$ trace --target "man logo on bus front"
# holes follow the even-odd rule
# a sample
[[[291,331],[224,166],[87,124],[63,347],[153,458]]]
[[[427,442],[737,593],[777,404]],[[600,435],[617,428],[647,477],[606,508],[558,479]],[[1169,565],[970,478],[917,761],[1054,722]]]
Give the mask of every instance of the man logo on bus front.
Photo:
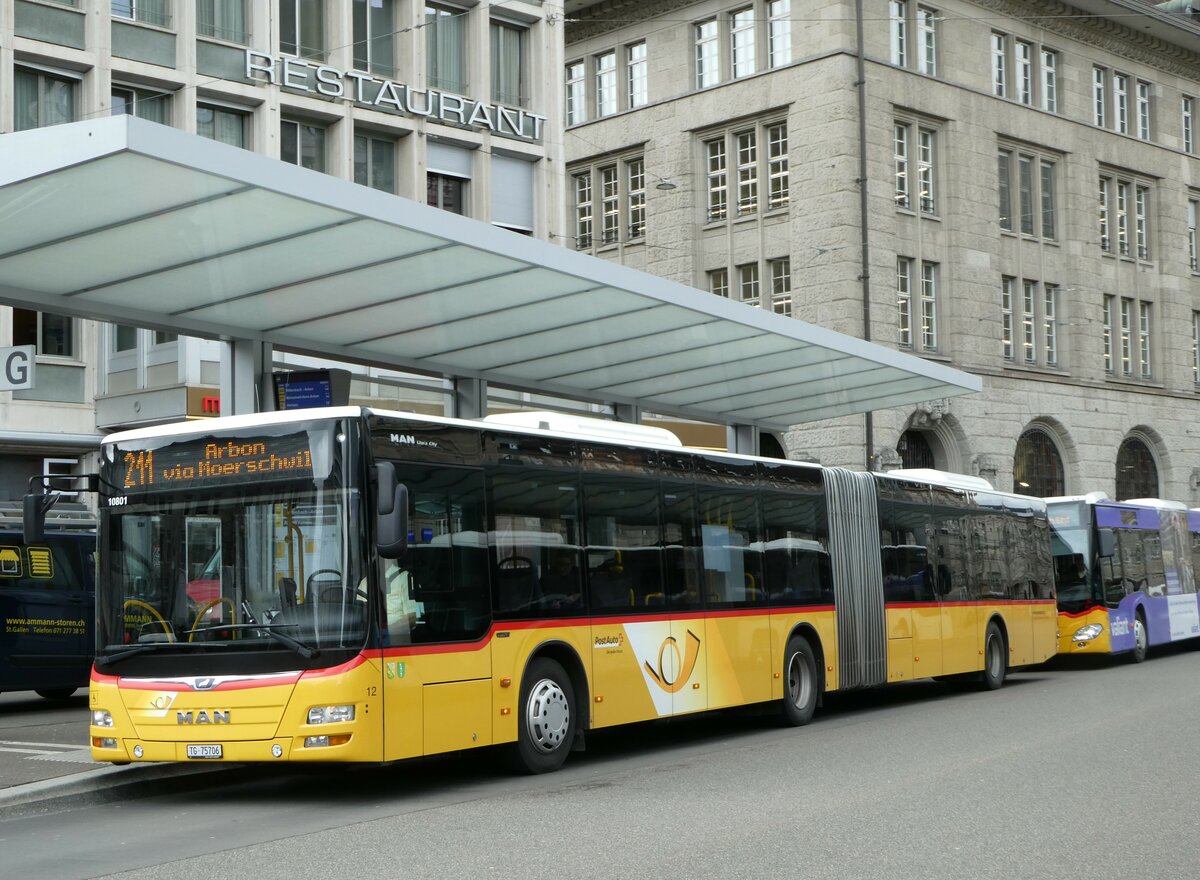
[[[211,677],[205,678],[198,678],[194,680],[194,689],[199,691],[212,689],[216,684],[216,679]]]

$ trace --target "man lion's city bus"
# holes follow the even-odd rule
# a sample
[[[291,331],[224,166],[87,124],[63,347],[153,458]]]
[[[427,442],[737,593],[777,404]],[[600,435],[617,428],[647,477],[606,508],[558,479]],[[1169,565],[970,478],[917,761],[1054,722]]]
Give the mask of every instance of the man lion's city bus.
[[[1067,654],[1129,653],[1135,663],[1144,660],[1150,647],[1200,636],[1200,608],[1194,571],[1200,556],[1200,511],[1190,511],[1182,504],[1153,498],[1118,502],[1109,500],[1103,493],[1095,492],[1084,496],[1047,499],[1052,528],[1060,626],[1060,653]]]
[[[969,477],[886,476],[685,448],[668,431],[567,417],[570,430],[550,430],[561,416],[538,414],[542,427],[454,420],[345,407],[224,418],[111,435],[102,446],[97,653],[90,691],[92,755],[99,761],[384,761],[505,743],[519,768],[552,771],[593,729],[726,707],[774,703],[792,725],[808,723],[823,693],[927,677],[968,677],[997,688],[1011,669],[1045,661],[1056,652],[1056,619],[1045,503],[997,492]]]

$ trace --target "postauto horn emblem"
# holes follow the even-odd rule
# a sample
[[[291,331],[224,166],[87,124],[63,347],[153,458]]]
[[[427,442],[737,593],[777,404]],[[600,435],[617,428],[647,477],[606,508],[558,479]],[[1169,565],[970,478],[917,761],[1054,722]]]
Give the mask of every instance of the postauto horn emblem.
[[[684,654],[681,658],[677,641],[674,636],[668,636],[661,645],[658,657],[658,669],[653,668],[649,661],[645,661],[645,669],[663,690],[672,694],[679,692],[689,680],[697,661],[701,639],[688,629]],[[671,678],[669,670],[678,670],[677,677]],[[665,667],[668,651],[673,654]]]

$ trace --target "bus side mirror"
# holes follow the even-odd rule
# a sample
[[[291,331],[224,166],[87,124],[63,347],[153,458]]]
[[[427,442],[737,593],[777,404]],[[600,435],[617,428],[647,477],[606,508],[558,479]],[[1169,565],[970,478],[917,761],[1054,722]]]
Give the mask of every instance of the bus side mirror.
[[[1115,538],[1113,530],[1103,528],[1098,530],[1098,556],[1108,558],[1115,556]]]
[[[377,550],[381,557],[391,559],[398,558],[407,546],[408,520],[408,496],[407,487],[398,483],[394,466],[391,462],[378,462],[376,466],[377,495],[376,518]]]
[[[39,543],[44,541],[45,529],[45,515],[50,508],[57,501],[58,495],[39,494],[26,494],[23,499],[23,540],[24,544]]]

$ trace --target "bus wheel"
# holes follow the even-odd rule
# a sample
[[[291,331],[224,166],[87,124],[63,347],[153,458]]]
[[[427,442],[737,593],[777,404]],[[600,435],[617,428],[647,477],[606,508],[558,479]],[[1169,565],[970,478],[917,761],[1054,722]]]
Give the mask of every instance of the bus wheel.
[[[814,653],[809,643],[804,637],[796,635],[789,640],[784,657],[784,681],[783,714],[786,721],[791,725],[800,726],[807,724],[814,714],[818,695],[818,678]]]
[[[979,681],[983,689],[994,690],[1001,687],[1005,679],[1007,668],[1006,644],[999,628],[994,622],[989,622],[986,632],[984,654],[984,668],[980,675]]]
[[[575,729],[574,696],[571,681],[560,664],[542,656],[531,663],[522,681],[518,733],[514,756],[517,769],[534,774],[556,770],[562,765],[573,741]]]
[[[1143,616],[1139,613],[1136,613],[1134,623],[1134,634],[1135,642],[1134,649],[1132,653],[1132,661],[1135,663],[1141,663],[1146,659],[1148,652],[1148,639],[1146,627]]]
[[[60,701],[68,699],[76,692],[77,688],[59,688],[55,689],[39,689],[35,691],[39,696],[45,699],[55,701]]]

